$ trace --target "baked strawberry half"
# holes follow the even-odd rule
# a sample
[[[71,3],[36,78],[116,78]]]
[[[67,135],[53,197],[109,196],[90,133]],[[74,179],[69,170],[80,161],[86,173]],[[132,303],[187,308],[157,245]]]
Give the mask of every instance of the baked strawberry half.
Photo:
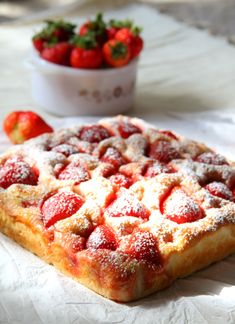
[[[125,163],[125,160],[122,155],[116,148],[110,147],[109,146],[106,151],[101,158],[102,163],[103,162],[112,164],[114,167],[118,169],[121,165]]]
[[[182,188],[177,186],[173,188],[165,200],[162,205],[162,211],[165,216],[169,219],[179,224],[196,221],[204,217],[204,213],[202,209],[196,201],[195,201],[189,196],[187,194]]]
[[[108,216],[113,217],[131,216],[140,218],[144,219],[148,219],[150,214],[149,210],[133,195],[125,191],[123,191],[115,201],[111,203],[111,205],[107,208],[106,212]]]
[[[82,141],[86,141],[90,143],[98,143],[103,140],[110,137],[111,135],[107,129],[101,125],[92,125],[90,126],[84,126],[80,132],[79,137]]]
[[[158,247],[157,241],[153,234],[147,231],[136,230],[131,236],[126,249],[125,252],[129,254],[134,258],[138,260],[147,262],[153,264],[157,265],[161,265],[162,261]]]
[[[87,170],[83,166],[79,165],[68,164],[63,170],[62,170],[58,176],[58,179],[61,180],[71,180],[75,181],[76,184],[86,181],[90,179],[90,176]]]
[[[205,188],[206,189],[213,195],[223,199],[229,200],[233,200],[233,194],[231,190],[223,183],[222,182],[218,182],[214,181],[206,185]]]
[[[72,192],[66,191],[62,192],[59,192],[44,201],[43,205],[41,206],[42,218],[44,224],[47,228],[53,225],[60,220],[67,218],[76,213],[84,203],[84,199],[80,196]]]
[[[118,126],[118,130],[120,134],[121,137],[126,139],[127,138],[132,135],[137,133],[141,133],[141,131],[138,127],[133,124],[129,122],[119,122]]]
[[[37,185],[38,179],[38,171],[35,167],[31,167],[27,162],[20,158],[12,158],[8,160],[7,160],[4,165],[0,168],[0,187],[7,189],[10,185],[15,184]]]
[[[210,164],[215,165],[228,165],[228,163],[225,158],[221,155],[213,152],[205,152],[198,156],[197,155],[196,161],[202,163]]]
[[[101,225],[96,227],[89,237],[86,244],[86,247],[90,249],[106,249],[115,250],[119,246],[118,245],[115,233],[113,232],[111,228],[105,225]]]
[[[173,145],[172,143],[167,141],[161,140],[156,140],[150,147],[150,149],[149,156],[161,162],[166,163],[170,162],[171,160],[180,158],[180,155],[178,151]]]

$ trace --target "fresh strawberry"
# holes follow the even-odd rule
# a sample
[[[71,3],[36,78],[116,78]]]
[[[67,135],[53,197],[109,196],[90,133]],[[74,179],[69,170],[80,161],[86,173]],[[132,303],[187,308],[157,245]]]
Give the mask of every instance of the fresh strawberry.
[[[66,166],[58,176],[58,179],[61,180],[71,180],[75,181],[76,184],[86,181],[90,179],[90,176],[88,172],[83,166],[79,166],[71,164],[70,164]]]
[[[152,233],[145,231],[136,231],[132,233],[132,234],[126,250],[125,252],[129,254],[134,258],[138,260],[143,261],[157,265],[161,265],[162,262],[157,242],[155,238]]]
[[[129,28],[123,28],[118,31],[115,36],[115,39],[122,42],[126,43],[129,47],[130,49],[130,53],[131,59],[132,59],[138,56],[142,50],[143,48],[143,39],[139,36],[140,30],[138,27],[136,27],[131,29]]]
[[[158,130],[158,132],[167,136],[175,140],[178,140],[177,136],[172,132],[168,130]]]
[[[106,63],[107,64],[112,67],[117,67],[115,68],[121,67],[128,64],[130,60],[130,52],[129,48],[127,44],[121,41],[115,40],[117,39],[113,39],[106,42],[103,47],[103,53],[104,59]]]
[[[111,217],[115,217],[130,216],[146,219],[149,217],[150,213],[144,205],[133,195],[132,195],[125,191],[121,193],[117,199],[113,202],[111,204],[107,209],[107,215]]]
[[[107,129],[101,125],[92,125],[90,126],[84,126],[80,132],[79,137],[82,141],[86,141],[90,143],[98,143],[103,140],[110,137],[111,135]]]
[[[79,34],[80,36],[84,36],[88,34],[93,35],[98,44],[102,46],[106,41],[107,39],[106,24],[103,19],[103,17],[101,13],[99,13],[95,16],[97,17],[93,20],[90,20],[85,23],[80,27]]]
[[[108,147],[106,151],[102,157],[101,156],[101,161],[103,162],[112,164],[115,168],[116,169],[118,169],[121,165],[125,163],[125,160],[122,156],[120,152],[116,149],[112,147]]]
[[[74,36],[74,30],[76,26],[73,24],[66,22],[62,20],[55,21],[48,20],[46,23],[45,27],[39,32],[32,37],[32,41],[33,45],[37,51],[41,53],[45,47],[52,47],[56,44],[60,42],[66,42]],[[45,55],[49,55],[47,50]]]
[[[197,155],[196,161],[202,163],[210,164],[215,165],[228,165],[228,163],[225,158],[221,155],[213,152],[205,152],[198,156]]]
[[[3,128],[5,132],[12,142],[12,143],[17,144],[22,143],[27,140],[31,138],[35,137],[44,133],[49,133],[54,131],[40,116],[35,113],[31,111],[15,111],[6,116],[3,123]]]
[[[45,226],[45,227],[49,227],[53,225],[58,221],[66,218],[69,217],[75,213],[81,207],[84,202],[84,199],[80,196],[71,192],[63,191],[65,192],[61,192],[57,193],[46,200],[45,201],[41,207],[42,217],[43,222]]]
[[[70,59],[70,63],[72,67],[76,68],[95,69],[101,67],[103,59],[102,54],[102,52],[95,39],[94,36],[90,35],[91,34],[87,34],[83,36],[78,36],[73,39],[73,42],[74,48],[72,51]]]
[[[129,122],[120,122],[118,126],[118,130],[120,134],[120,136],[126,139],[127,138],[132,135],[137,133],[141,133],[141,131],[138,127],[133,124]]]
[[[172,168],[171,168],[165,164],[161,163],[157,161],[153,163],[148,167],[148,168],[145,174],[146,177],[150,177],[151,178],[158,175],[162,173],[171,173],[173,171]]]
[[[52,148],[52,151],[59,153],[62,153],[63,154],[67,157],[73,154],[79,153],[79,149],[76,146],[65,143],[61,144],[60,144]]]
[[[166,217],[167,218],[179,224],[189,222],[193,222],[198,220],[204,217],[204,214],[201,208],[192,198],[188,196],[182,188],[175,186],[171,191],[168,196],[163,203],[161,208],[163,213]]]
[[[132,185],[132,183],[131,179],[130,179],[124,175],[119,173],[117,173],[113,175],[108,179],[111,181],[112,185],[116,186],[119,190],[121,187],[128,188]]]
[[[4,188],[5,189],[9,187],[10,185],[15,184],[37,185],[38,177],[38,171],[27,163],[20,158],[10,158],[12,159],[8,159],[2,167],[0,167],[0,187]]]
[[[206,189],[213,195],[219,197],[223,199],[229,200],[233,200],[233,194],[231,190],[223,183],[222,182],[218,182],[214,181],[216,182],[212,182],[206,185],[205,188]]]
[[[115,38],[117,32],[122,28],[132,28],[133,24],[132,21],[128,20],[117,20],[111,19],[109,22],[107,30],[107,35],[109,40]]]
[[[89,237],[86,244],[86,247],[90,249],[105,249],[114,250],[118,247],[117,240],[115,234],[112,230],[112,229],[105,225],[101,225],[96,227]]]
[[[36,50],[41,53],[44,48],[44,47],[46,43],[46,41],[42,38],[40,36],[36,36],[38,37],[35,37],[32,39],[33,45]]]
[[[108,40],[114,39],[116,34],[117,33],[119,29],[114,27],[109,27],[107,30],[107,34]]]
[[[150,149],[149,156],[161,162],[166,163],[167,163],[174,159],[180,158],[180,155],[176,148],[174,148],[172,144],[170,142],[162,140],[157,140],[151,145]]]
[[[61,42],[55,44],[49,45],[42,50],[41,54],[40,54],[43,59],[55,64],[67,66],[69,66],[70,62],[70,57],[72,49],[72,45],[66,42]]]

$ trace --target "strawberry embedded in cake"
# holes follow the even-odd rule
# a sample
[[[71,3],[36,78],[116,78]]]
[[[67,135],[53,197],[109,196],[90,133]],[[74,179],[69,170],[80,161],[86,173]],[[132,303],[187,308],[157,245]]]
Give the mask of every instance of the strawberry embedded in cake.
[[[101,225],[96,227],[89,237],[86,243],[86,247],[89,249],[104,249],[115,250],[118,246],[117,239],[115,234],[113,230],[109,227],[105,225]]]
[[[151,178],[158,175],[162,173],[170,173],[174,171],[172,167],[168,166],[167,164],[161,163],[157,161],[155,161],[149,165],[145,174],[145,177],[149,177]]]
[[[205,152],[198,156],[197,155],[196,161],[202,163],[210,164],[215,165],[228,165],[228,163],[225,158],[221,155],[213,152]]]
[[[45,226],[47,228],[53,225],[60,220],[67,218],[76,213],[83,204],[84,203],[84,199],[80,196],[72,192],[68,191],[62,191],[64,192],[59,192],[45,200],[41,207],[42,219]]]
[[[32,167],[20,157],[15,157],[17,158],[11,158],[5,161],[5,163],[1,166],[0,167],[0,187],[6,189],[13,184],[18,184],[33,185],[33,186],[37,185],[38,179],[39,173],[38,175],[38,170],[34,167]]]
[[[71,180],[75,182],[75,184],[78,184],[82,182],[86,181],[90,179],[90,175],[88,171],[85,167],[81,165],[78,165],[71,163],[61,170],[61,171],[58,175],[58,179],[61,180]]]
[[[140,218],[144,219],[148,219],[150,214],[149,210],[145,207],[143,203],[138,200],[134,195],[129,193],[124,189],[120,192],[120,193],[116,200],[114,200],[106,210],[106,215],[110,217],[114,217],[131,216]]]
[[[121,154],[117,149],[112,147],[108,147],[105,153],[101,156],[100,160],[103,162],[108,163],[113,165],[115,169],[118,169],[121,165],[125,163],[126,161]]]
[[[168,195],[162,203],[161,210],[163,214],[167,218],[179,224],[196,221],[204,217],[204,213],[202,209],[197,202],[192,199],[181,187],[176,186],[170,191]]]
[[[167,163],[174,159],[176,159],[180,158],[180,155],[177,149],[174,147],[172,143],[167,141],[161,140],[156,140],[152,145],[151,143],[149,154],[150,157],[164,163]]]
[[[223,183],[222,182],[218,182],[214,181],[206,185],[205,188],[206,189],[214,196],[227,200],[233,200],[233,194],[231,190]]]
[[[177,135],[172,132],[173,131],[165,130],[159,130],[157,131],[161,134],[167,135],[165,136],[169,137],[174,140],[178,140],[178,137],[176,136]]]
[[[63,154],[64,155],[67,157],[73,154],[79,153],[79,149],[78,148],[74,146],[69,144],[63,143],[64,144],[60,144],[52,148],[52,151]]]
[[[109,180],[111,181],[112,185],[119,189],[123,187],[127,189],[128,188],[133,184],[131,183],[133,183],[131,179],[124,175],[120,173],[117,173],[115,174],[111,176],[110,176]]]
[[[135,230],[131,235],[128,241],[125,251],[128,254],[132,257],[140,261],[143,261],[154,265],[161,266],[162,262],[162,260],[158,247],[157,241],[153,234],[147,231]]]
[[[126,139],[132,135],[134,134],[141,133],[141,132],[140,128],[133,124],[125,121],[126,122],[119,122],[118,126],[118,130],[122,138]]]
[[[109,138],[111,135],[110,133],[104,126],[100,125],[92,125],[90,126],[84,126],[81,130],[79,134],[79,137],[82,141],[86,141],[90,143],[98,143],[105,139]]]

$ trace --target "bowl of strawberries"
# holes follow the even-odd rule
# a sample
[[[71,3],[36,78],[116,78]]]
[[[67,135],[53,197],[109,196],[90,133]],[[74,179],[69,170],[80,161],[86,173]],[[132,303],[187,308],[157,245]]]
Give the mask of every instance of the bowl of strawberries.
[[[131,20],[111,20],[105,22],[102,14],[98,14],[93,20],[88,20],[80,27],[64,20],[46,21],[44,27],[32,37],[33,50],[32,54],[26,61],[26,66],[31,70],[32,96],[36,103],[46,110],[54,114],[62,116],[83,115],[108,115],[127,112],[133,105],[138,59],[143,47],[143,41],[140,28],[135,26]]]

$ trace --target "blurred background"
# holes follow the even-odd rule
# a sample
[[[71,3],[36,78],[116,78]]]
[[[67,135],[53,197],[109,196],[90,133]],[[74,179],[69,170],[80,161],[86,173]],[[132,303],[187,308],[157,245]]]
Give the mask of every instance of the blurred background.
[[[225,36],[229,42],[235,44],[235,0],[168,0],[146,0],[132,1],[128,0],[126,1],[118,1],[120,2],[147,3],[153,6],[161,12],[171,16],[178,20],[201,29],[208,29],[212,34]],[[68,11],[73,9],[79,3],[86,5],[92,1],[86,0],[34,0],[13,0],[4,1],[0,0],[0,24],[15,22],[23,20],[28,20],[48,14],[52,11],[58,10],[59,13],[64,8]],[[97,0],[96,3],[98,6],[107,1]]]

